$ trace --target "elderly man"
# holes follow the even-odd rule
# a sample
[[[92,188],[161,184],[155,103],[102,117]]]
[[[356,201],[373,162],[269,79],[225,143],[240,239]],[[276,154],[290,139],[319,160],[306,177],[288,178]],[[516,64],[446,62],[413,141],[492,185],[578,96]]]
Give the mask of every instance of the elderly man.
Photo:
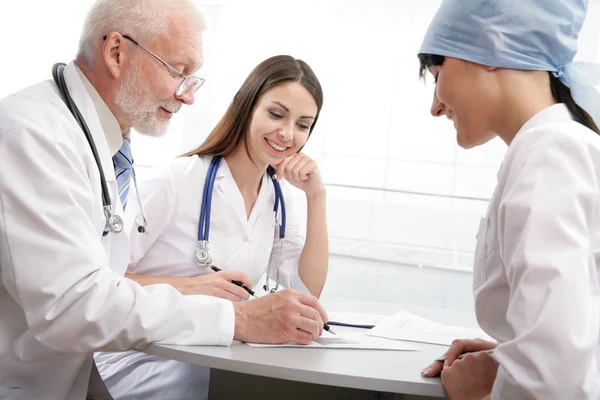
[[[233,338],[247,341],[273,343],[294,341],[304,343],[319,335],[327,316],[315,298],[289,290],[240,305],[209,296],[184,296],[168,285],[141,286],[123,277],[129,257],[129,241],[119,218],[124,212],[131,174],[128,134],[131,128],[152,136],[165,132],[170,118],[185,104],[191,104],[202,80],[193,75],[202,65],[201,37],[203,19],[186,0],[98,0],[87,17],[76,61],[54,70],[55,78],[33,86],[0,101],[0,399],[82,399],[104,389],[93,362],[93,351],[141,348],[152,341],[184,345],[229,345]]]

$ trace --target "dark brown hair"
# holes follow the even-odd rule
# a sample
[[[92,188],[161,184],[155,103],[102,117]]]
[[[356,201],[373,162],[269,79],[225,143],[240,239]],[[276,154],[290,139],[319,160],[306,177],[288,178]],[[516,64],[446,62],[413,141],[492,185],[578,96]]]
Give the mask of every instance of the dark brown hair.
[[[591,116],[574,101],[570,89],[550,72],[548,72],[550,77],[550,86],[553,97],[559,103],[565,104],[572,116],[574,120],[585,126],[600,135],[600,130]],[[426,77],[427,69],[431,66],[442,66],[446,58],[444,56],[425,54],[418,54],[420,65],[419,74],[422,80]]]
[[[185,156],[196,155],[226,156],[235,153],[243,141],[246,152],[251,159],[247,143],[244,139],[247,133],[255,106],[261,95],[278,85],[289,82],[297,82],[309,91],[314,98],[317,105],[317,113],[309,131],[309,136],[315,126],[323,103],[323,94],[321,86],[316,76],[310,67],[305,62],[286,55],[278,55],[261,62],[249,75],[239,90],[222,118],[204,142],[196,149],[183,155]]]

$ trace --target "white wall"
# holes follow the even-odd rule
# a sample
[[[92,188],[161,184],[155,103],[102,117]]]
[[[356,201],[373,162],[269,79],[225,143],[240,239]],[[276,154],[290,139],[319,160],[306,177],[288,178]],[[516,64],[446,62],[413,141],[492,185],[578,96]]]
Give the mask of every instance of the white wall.
[[[493,189],[505,146],[498,140],[467,152],[457,147],[452,125],[447,120],[430,118],[429,108],[433,87],[419,81],[416,54],[426,28],[441,0],[197,0],[210,28],[205,33],[205,64],[198,74],[208,80],[198,93],[196,105],[188,108],[175,119],[168,135],[161,139],[135,138],[136,163],[152,163],[174,156],[202,142],[226,108],[237,89],[253,67],[268,56],[285,53],[308,61],[319,77],[325,90],[325,103],[322,115],[305,151],[320,162],[325,181],[330,184],[328,210],[333,253],[355,255],[413,265],[470,269],[478,219],[484,212]],[[0,68],[0,96],[4,96],[22,87],[50,77],[53,62],[70,60],[74,56],[82,22],[91,0],[19,1],[0,4],[0,35],[4,38]],[[579,59],[600,61],[599,21],[600,0],[592,0],[587,22],[581,35]],[[335,185],[384,188],[380,190],[340,187]],[[426,197],[412,192],[430,193]]]

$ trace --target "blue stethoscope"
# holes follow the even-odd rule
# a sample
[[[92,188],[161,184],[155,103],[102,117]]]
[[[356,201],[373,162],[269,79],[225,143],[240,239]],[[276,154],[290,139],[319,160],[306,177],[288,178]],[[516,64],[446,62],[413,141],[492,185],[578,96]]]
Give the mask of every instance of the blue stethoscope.
[[[202,267],[210,267],[212,264],[212,253],[208,246],[209,238],[210,219],[212,196],[216,176],[222,157],[213,157],[209,166],[205,181],[198,230],[198,244],[194,254],[194,260],[196,264]],[[272,293],[278,290],[279,284],[279,271],[283,242],[285,236],[286,222],[286,209],[281,186],[277,180],[275,170],[269,165],[267,172],[273,183],[275,194],[274,210],[275,224],[275,228],[278,229],[278,245],[276,281],[275,287],[271,289],[269,284],[269,280],[272,264],[272,260],[270,259],[267,267],[265,285],[264,287],[265,291]],[[277,217],[280,203],[281,205],[281,223],[278,222]]]

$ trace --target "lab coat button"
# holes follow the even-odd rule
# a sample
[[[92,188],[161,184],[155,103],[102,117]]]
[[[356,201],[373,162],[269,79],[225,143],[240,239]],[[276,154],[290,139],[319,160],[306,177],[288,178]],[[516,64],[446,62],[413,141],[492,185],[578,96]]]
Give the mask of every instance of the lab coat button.
[[[248,242],[249,238],[248,240],[248,237],[244,237],[243,240],[244,242]]]

